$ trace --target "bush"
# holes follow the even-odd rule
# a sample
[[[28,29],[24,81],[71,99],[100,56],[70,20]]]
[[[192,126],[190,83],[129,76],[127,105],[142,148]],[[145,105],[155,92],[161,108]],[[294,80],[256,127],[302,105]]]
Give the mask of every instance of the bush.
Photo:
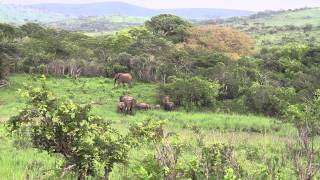
[[[200,108],[201,107],[213,107],[216,103],[216,99],[219,94],[219,90],[221,86],[215,81],[211,82],[207,80],[198,77],[194,77],[176,78],[174,77],[171,82],[160,87],[160,96],[168,95],[172,98],[176,105],[180,105],[184,107],[188,110],[190,110],[194,107]]]
[[[253,84],[248,90],[246,94],[246,104],[250,109],[252,111],[258,113],[260,113],[271,116],[278,116],[283,115],[289,105],[294,99],[295,94],[295,90],[292,88],[277,88],[272,86],[256,84]]]
[[[33,146],[41,150],[54,154],[59,154],[63,156],[65,160],[63,170],[63,174],[67,171],[71,171],[75,172],[79,179],[83,179],[87,176],[102,177],[108,177],[115,163],[125,163],[129,147],[128,142],[108,123],[98,116],[90,115],[90,105],[81,106],[68,99],[64,100],[58,100],[43,84],[43,88],[30,88],[21,93],[28,99],[26,107],[16,116],[12,117],[8,123],[11,132],[18,132],[25,127],[29,127]]]

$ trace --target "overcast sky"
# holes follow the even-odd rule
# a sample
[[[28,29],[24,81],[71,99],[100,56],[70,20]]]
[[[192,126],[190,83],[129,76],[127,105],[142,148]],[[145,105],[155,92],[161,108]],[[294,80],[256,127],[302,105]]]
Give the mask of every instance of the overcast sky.
[[[17,4],[24,4],[47,3],[87,3],[109,1],[120,1],[145,7],[157,9],[160,8],[219,8],[234,9],[253,10],[257,11],[264,10],[273,10],[294,8],[309,7],[320,7],[320,0],[0,0],[0,2],[6,3]]]

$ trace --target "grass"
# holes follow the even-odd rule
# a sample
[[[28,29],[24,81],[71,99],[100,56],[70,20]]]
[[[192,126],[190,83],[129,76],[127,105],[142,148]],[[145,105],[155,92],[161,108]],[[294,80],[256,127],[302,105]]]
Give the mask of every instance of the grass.
[[[280,152],[270,149],[275,147],[284,150],[286,141],[293,141],[292,135],[296,132],[290,125],[279,125],[275,119],[250,115],[224,114],[209,112],[186,112],[182,110],[178,110],[174,112],[166,112],[161,110],[145,111],[141,111],[137,112],[133,115],[121,115],[116,112],[116,106],[120,95],[127,93],[135,97],[138,101],[154,104],[158,103],[157,92],[157,85],[138,82],[134,83],[133,89],[123,88],[114,88],[112,79],[101,78],[81,78],[79,82],[69,78],[57,78],[49,77],[46,82],[48,87],[60,98],[70,98],[77,102],[82,104],[91,103],[93,107],[91,112],[101,116],[105,119],[114,122],[114,127],[124,134],[129,124],[148,119],[163,120],[167,121],[165,129],[168,132],[174,132],[179,135],[182,142],[196,144],[196,137],[192,130],[195,127],[200,128],[205,136],[204,139],[206,144],[211,144],[214,142],[220,142],[232,144],[236,147],[238,158],[245,156],[243,148],[258,148],[272,154],[276,154]],[[22,147],[16,148],[17,141],[19,138],[7,136],[4,125],[0,123],[0,177],[7,179],[23,179],[29,176],[33,179],[39,177],[43,178],[41,174],[44,172],[49,172],[60,165],[62,161],[57,157],[52,156],[29,147]],[[26,85],[37,87],[41,84],[38,77],[19,74],[15,74],[10,77],[11,86],[0,89],[0,122],[3,122],[11,116],[16,115],[24,105],[25,100],[18,95],[18,89],[22,89]],[[130,153],[129,162],[134,162],[143,157],[140,150],[134,150]],[[121,179],[121,166],[116,166],[111,175],[111,179]],[[252,166],[252,163],[244,160],[242,163],[247,163]],[[148,149],[144,149],[143,152],[148,152]],[[19,142],[26,142],[22,140]]]
[[[257,49],[259,49],[262,47],[268,47],[276,45],[281,45],[288,42],[294,42],[308,44],[312,43],[315,44],[320,44],[320,8],[314,8],[310,9],[306,9],[294,11],[288,11],[281,13],[268,16],[250,19],[250,18],[245,17],[240,21],[236,20],[232,20],[222,25],[230,26],[250,34],[253,39],[255,40]],[[304,32],[302,28],[308,24],[313,26],[312,31]],[[288,29],[289,24],[298,27],[293,30]]]
[[[307,24],[311,24],[315,26],[319,26],[320,24],[320,8],[312,8],[314,9],[309,9],[298,11],[292,12],[288,12],[275,15],[267,17],[255,19],[249,23],[263,23],[268,26],[283,26],[288,25],[303,26]]]
[[[209,112],[186,112],[182,111],[170,112],[166,112],[161,110],[149,111],[143,111],[135,112],[135,116],[126,116],[120,115],[116,112],[116,108],[119,97],[126,92],[136,98],[138,102],[144,102],[152,104],[157,104],[159,100],[157,97],[157,85],[137,82],[132,89],[124,88],[114,88],[112,79],[100,78],[83,78],[78,82],[71,79],[65,78],[58,79],[54,78],[48,78],[47,85],[59,98],[70,98],[77,102],[82,104],[91,103],[93,107],[92,112],[108,120],[118,123],[125,121],[129,123],[143,120],[150,118],[160,120],[167,120],[168,128],[179,129],[184,129],[196,126],[205,130],[220,129],[234,131],[243,131],[266,132],[271,130],[274,125],[275,119],[263,117],[231,114],[220,114]],[[11,83],[10,87],[5,88],[0,90],[0,117],[7,118],[17,113],[24,106],[24,99],[19,97],[17,90],[23,88],[23,84],[27,84],[36,87],[41,85],[40,81],[35,77],[27,77],[23,75],[13,75],[10,79]]]
[[[42,175],[43,172],[53,170],[60,162],[58,158],[52,157],[47,154],[48,153],[43,152],[39,152],[38,150],[31,148],[17,148],[13,146],[13,139],[8,137],[4,126],[0,124],[0,142],[1,140],[0,147],[0,175],[1,179],[26,179],[28,175],[31,180]]]

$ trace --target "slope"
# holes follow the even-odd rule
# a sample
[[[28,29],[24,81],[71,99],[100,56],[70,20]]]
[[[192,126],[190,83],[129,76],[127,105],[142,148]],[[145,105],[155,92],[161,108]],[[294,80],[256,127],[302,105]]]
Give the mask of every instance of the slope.
[[[0,22],[4,23],[21,24],[28,22],[39,22],[44,23],[62,20],[66,18],[65,16],[60,14],[48,13],[33,9],[27,7],[11,5],[4,4],[0,4]]]
[[[38,4],[28,6],[31,8],[49,12],[63,14],[67,15],[82,16],[134,16],[147,17],[154,16],[160,14],[166,13],[173,14],[180,16],[187,19],[200,19],[221,18],[237,16],[245,16],[253,13],[249,11],[236,10],[220,9],[196,8],[192,9],[162,9],[158,10],[145,8],[125,3],[119,2],[101,2],[103,3],[79,4]]]

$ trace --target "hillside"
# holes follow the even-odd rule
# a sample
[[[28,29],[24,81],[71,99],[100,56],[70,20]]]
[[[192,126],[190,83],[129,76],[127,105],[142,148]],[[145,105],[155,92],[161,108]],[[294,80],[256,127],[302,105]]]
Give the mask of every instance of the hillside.
[[[26,7],[10,5],[0,4],[0,22],[5,23],[22,24],[28,22],[38,22],[43,23],[57,21],[64,20],[66,17],[64,15],[44,12],[34,9]]]
[[[95,16],[93,17],[83,17],[65,20],[66,21],[59,21],[51,23],[48,24],[48,26],[56,28],[64,29],[69,31],[84,32],[110,32],[115,31],[129,27],[142,25],[145,21],[149,19],[149,18],[144,17],[122,16]]]
[[[204,25],[211,24],[217,25],[230,26],[240,30],[248,33],[255,38],[258,46],[276,44],[280,45],[284,43],[293,42],[315,43],[320,42],[320,8],[304,8],[302,9],[291,10],[285,11],[270,11],[262,12],[246,17],[236,17],[225,19],[217,19],[213,20],[205,21],[200,24]]]
[[[36,22],[47,26],[71,31],[88,32],[92,33],[95,32],[110,32],[133,26],[137,26],[143,24],[148,19],[153,16],[161,14],[174,14],[184,18],[185,19],[196,20],[200,20],[232,17],[237,16],[247,16],[253,13],[249,11],[218,9],[199,8],[191,9],[149,9],[125,3],[117,2],[105,2],[103,3],[79,4],[39,4],[24,6],[0,4],[0,22],[20,25],[29,22]]]
[[[253,23],[263,23],[268,26],[282,26],[289,25],[302,26],[307,24],[311,24],[315,26],[319,26],[320,24],[320,8],[316,8],[312,9],[308,9],[293,11],[289,11],[282,13],[274,15],[271,15],[267,17],[254,19],[250,22]]]
[[[158,10],[145,8],[125,3],[117,2],[102,2],[104,3],[80,4],[39,4],[28,6],[31,8],[49,12],[53,13],[57,13],[66,15],[83,16],[129,16],[148,17],[166,13],[170,14],[174,14],[182,17],[186,19],[204,19],[221,18],[239,16],[246,16],[252,14],[252,12],[248,11],[237,10],[217,9],[198,8],[190,9],[162,9]]]

